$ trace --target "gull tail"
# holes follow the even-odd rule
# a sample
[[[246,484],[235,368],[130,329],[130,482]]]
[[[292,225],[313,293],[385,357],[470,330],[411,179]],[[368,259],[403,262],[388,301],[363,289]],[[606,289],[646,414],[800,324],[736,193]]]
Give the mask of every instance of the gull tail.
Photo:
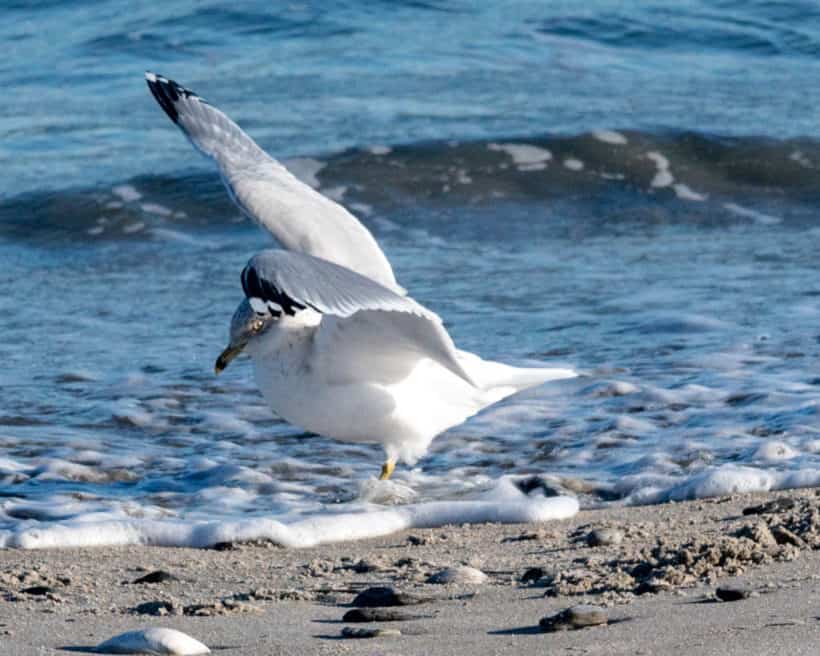
[[[221,166],[231,162],[237,164],[243,160],[250,162],[269,158],[262,149],[235,123],[226,115],[193,92],[174,81],[152,72],[145,72],[145,78],[151,93],[168,116],[182,131],[196,149],[206,156],[215,159]]]
[[[577,371],[566,368],[521,368],[483,359],[476,355],[459,349],[456,354],[458,361],[480,388],[490,393],[492,403],[518,392],[550,381],[578,377]]]

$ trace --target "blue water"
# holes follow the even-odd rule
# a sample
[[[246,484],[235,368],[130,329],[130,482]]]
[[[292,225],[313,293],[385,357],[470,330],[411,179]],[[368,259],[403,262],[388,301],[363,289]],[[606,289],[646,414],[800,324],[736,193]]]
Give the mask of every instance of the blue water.
[[[0,532],[70,518],[172,517],[191,519],[307,512],[359,502],[358,482],[376,472],[382,455],[374,446],[337,444],[275,420],[255,390],[246,363],[215,379],[211,370],[241,291],[237,275],[248,258],[271,239],[238,215],[209,163],[199,157],[158,108],[142,81],[146,68],[173,77],[221,108],[299,175],[348,207],[372,230],[410,294],[442,315],[459,346],[505,362],[574,366],[585,375],[510,399],[439,438],[415,470],[399,469],[396,478],[423,499],[462,497],[506,474],[541,474],[582,494],[583,503],[655,501],[704,493],[687,483],[720,466],[748,466],[771,474],[777,487],[820,483],[820,143],[816,140],[820,69],[820,11],[815,3],[723,2],[510,2],[217,3],[41,2],[0,7],[0,82],[0,362]]]
[[[5,44],[0,73],[5,92],[0,100],[0,165],[5,173],[0,185],[3,197],[31,190],[92,186],[148,173],[170,173],[203,165],[177,140],[171,138],[140,78],[146,68],[171,76],[225,107],[262,145],[282,156],[326,154],[365,144],[578,133],[595,128],[628,128],[654,131],[687,130],[726,135],[762,135],[780,138],[814,135],[820,90],[812,81],[820,78],[820,8],[815,2],[705,1],[623,3],[613,0],[583,2],[247,2],[240,5],[211,2],[107,2],[5,3],[0,12],[0,40]]]

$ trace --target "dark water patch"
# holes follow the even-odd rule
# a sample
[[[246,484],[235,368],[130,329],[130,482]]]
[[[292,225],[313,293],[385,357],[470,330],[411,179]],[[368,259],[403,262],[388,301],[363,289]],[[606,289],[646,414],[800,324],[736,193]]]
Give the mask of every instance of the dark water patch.
[[[611,47],[638,50],[701,54],[711,51],[730,53],[742,53],[747,56],[767,57],[776,56],[814,56],[820,53],[820,41],[811,33],[800,28],[794,16],[770,16],[761,3],[724,3],[716,7],[707,5],[702,7],[658,5],[647,3],[641,12],[630,11],[626,5],[620,11],[576,12],[556,15],[536,24],[538,32],[553,37],[586,41]],[[800,21],[820,20],[816,6],[805,5]]]
[[[684,225],[721,226],[740,224],[803,225],[816,223],[815,205],[820,187],[820,143],[812,139],[733,138],[687,133],[656,135],[637,131],[458,143],[425,143],[391,148],[350,150],[325,159],[292,161],[295,172],[345,204],[377,230],[388,231],[397,225],[378,221],[378,216],[388,213],[401,224],[401,208],[427,204],[426,221],[435,224],[439,213],[452,225],[448,208],[469,206],[477,209],[472,228],[480,227],[488,238],[519,220],[519,229],[526,230],[531,223],[565,221],[567,229],[589,233],[589,227]],[[229,201],[215,171],[174,175],[144,175],[113,186],[57,192],[33,192],[0,202],[0,237],[38,241],[45,239],[121,240],[138,239],[185,239],[185,232],[204,226],[229,226],[243,220],[237,209]],[[511,211],[505,225],[495,221],[496,205],[527,203],[525,212]],[[491,222],[481,223],[481,208],[490,208]],[[772,251],[756,256],[782,258],[783,254]]]

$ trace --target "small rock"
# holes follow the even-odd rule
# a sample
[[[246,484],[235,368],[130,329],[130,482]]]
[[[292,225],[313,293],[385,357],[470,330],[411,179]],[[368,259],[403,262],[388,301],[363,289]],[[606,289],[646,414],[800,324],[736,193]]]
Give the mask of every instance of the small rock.
[[[387,628],[362,628],[344,627],[341,632],[342,637],[348,638],[359,639],[386,637],[396,637],[401,636],[401,632],[397,629]]]
[[[133,608],[132,612],[142,615],[163,616],[171,614],[179,614],[178,609],[171,601],[148,601],[140,604]]]
[[[344,566],[344,569],[348,569],[358,573],[367,573],[380,570],[380,565],[374,562],[361,559],[351,564]]]
[[[488,580],[488,576],[483,572],[475,568],[467,566],[457,566],[453,567],[449,567],[431,575],[428,579],[428,583],[441,584],[446,584],[471,585],[484,583]]]
[[[414,615],[395,610],[391,610],[382,608],[357,608],[346,612],[342,619],[345,622],[359,623],[368,622],[382,622],[405,621],[420,619],[420,615]]]
[[[132,584],[149,584],[162,583],[170,581],[176,581],[180,579],[166,571],[161,570],[157,570],[143,576],[132,581]]]
[[[793,498],[784,497],[782,498],[777,498],[762,504],[748,507],[742,510],[742,515],[751,515],[775,513],[791,509],[796,506],[796,502]]]
[[[224,542],[219,542],[212,545],[211,549],[218,551],[228,551],[235,550],[238,548],[236,544],[232,542],[228,541],[222,541]]]
[[[225,615],[237,613],[258,613],[262,612],[260,608],[254,605],[234,599],[223,599],[215,602],[202,604],[193,604],[185,606],[182,611],[184,615],[190,616],[207,617]]]
[[[608,616],[605,609],[597,606],[589,605],[579,605],[565,609],[554,615],[545,617],[540,620],[539,625],[544,632],[551,632],[565,630],[575,630],[598,625],[604,625],[608,623]]]
[[[624,533],[620,530],[612,528],[601,528],[591,531],[587,536],[587,542],[589,546],[595,546],[618,545],[624,540]]]
[[[719,586],[715,591],[716,598],[722,601],[727,602],[737,601],[749,598],[753,592],[748,588],[736,585]]]
[[[384,607],[413,605],[427,602],[433,600],[431,598],[423,597],[410,593],[402,592],[397,591],[390,587],[370,587],[358,594],[350,604],[355,607]]]
[[[534,583],[543,578],[548,574],[542,567],[532,567],[527,569],[521,577],[520,581],[526,584],[530,583]]]
[[[22,593],[35,596],[45,596],[50,594],[54,592],[53,588],[46,586],[39,585],[25,588],[19,591]]]
[[[423,536],[409,535],[407,538],[407,543],[412,546],[420,546],[425,545],[429,543],[429,539]]]
[[[801,547],[805,545],[802,539],[793,532],[782,526],[776,526],[771,528],[771,533],[778,544],[790,544],[797,547]]]

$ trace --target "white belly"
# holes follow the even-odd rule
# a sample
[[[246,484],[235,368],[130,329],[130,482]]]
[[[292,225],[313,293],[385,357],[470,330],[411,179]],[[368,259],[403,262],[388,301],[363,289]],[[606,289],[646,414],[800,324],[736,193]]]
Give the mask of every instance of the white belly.
[[[409,376],[400,382],[387,385],[363,379],[329,383],[304,355],[305,351],[295,346],[254,358],[255,378],[262,394],[275,413],[285,420],[308,431],[341,441],[381,443],[390,457],[412,463],[422,456],[435,436],[469,417],[494,400],[431,360],[420,360]]]
[[[436,435],[462,422],[482,409],[519,389],[548,378],[548,370],[521,370],[483,361],[474,356],[460,355],[486,387],[478,389],[435,361],[421,356],[414,360],[405,353],[402,368],[391,367],[390,352],[368,351],[368,342],[359,335],[342,334],[348,341],[321,339],[320,316],[305,310],[293,318],[284,318],[247,349],[253,359],[256,381],[263,395],[275,413],[287,421],[308,431],[341,441],[381,443],[390,458],[413,463],[424,453]],[[504,379],[502,386],[491,386],[494,378]]]

